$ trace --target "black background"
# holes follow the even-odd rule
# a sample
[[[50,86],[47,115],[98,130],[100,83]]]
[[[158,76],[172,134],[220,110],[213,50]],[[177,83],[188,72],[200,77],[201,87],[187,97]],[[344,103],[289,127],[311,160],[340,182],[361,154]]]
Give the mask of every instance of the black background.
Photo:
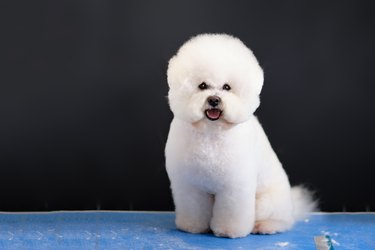
[[[164,146],[172,116],[165,97],[167,93],[166,70],[168,60],[185,40],[194,35],[205,32],[225,32],[241,38],[254,52],[265,71],[265,83],[261,97],[262,104],[257,114],[293,184],[304,183],[316,191],[323,211],[354,211],[375,210],[374,130],[375,121],[374,106],[375,9],[371,1],[163,1],[87,1],[1,1],[0,73],[0,210],[21,211],[75,209],[172,210],[173,206],[167,177],[164,167]]]

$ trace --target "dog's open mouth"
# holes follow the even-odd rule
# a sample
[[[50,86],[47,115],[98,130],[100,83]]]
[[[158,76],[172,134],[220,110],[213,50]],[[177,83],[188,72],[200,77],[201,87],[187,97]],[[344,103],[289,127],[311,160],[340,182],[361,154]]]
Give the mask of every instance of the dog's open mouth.
[[[205,110],[205,114],[208,119],[214,121],[219,119],[222,113],[222,110],[221,109],[213,108],[211,109],[209,109]]]

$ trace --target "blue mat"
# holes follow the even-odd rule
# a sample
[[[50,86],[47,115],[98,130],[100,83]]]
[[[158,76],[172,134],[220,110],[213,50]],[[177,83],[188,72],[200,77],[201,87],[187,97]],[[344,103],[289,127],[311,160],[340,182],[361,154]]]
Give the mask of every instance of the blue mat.
[[[348,213],[320,213],[312,214],[309,219],[300,222],[289,232],[273,235],[253,235],[240,239],[234,239],[218,238],[210,234],[190,234],[176,230],[174,223],[174,213],[152,212],[100,212],[63,212],[41,213],[0,213],[0,249],[20,250],[24,249],[53,250],[62,249],[66,250],[105,249],[111,250],[136,249],[260,249],[264,250],[275,249],[315,249],[314,236],[325,235],[330,236],[334,249],[375,249],[375,213],[352,214]]]

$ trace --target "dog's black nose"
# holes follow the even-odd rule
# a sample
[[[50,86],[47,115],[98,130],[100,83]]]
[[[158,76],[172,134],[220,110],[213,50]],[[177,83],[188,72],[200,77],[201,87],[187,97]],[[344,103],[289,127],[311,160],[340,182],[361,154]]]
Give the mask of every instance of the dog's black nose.
[[[221,100],[220,97],[216,96],[209,96],[207,100],[209,105],[213,107],[214,107],[218,106]]]

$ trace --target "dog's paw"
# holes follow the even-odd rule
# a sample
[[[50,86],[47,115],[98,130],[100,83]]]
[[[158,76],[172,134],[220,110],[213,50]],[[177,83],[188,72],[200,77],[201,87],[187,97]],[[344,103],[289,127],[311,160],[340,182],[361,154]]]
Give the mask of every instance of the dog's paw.
[[[292,227],[292,223],[284,222],[286,221],[276,220],[263,220],[261,221],[257,221],[256,220],[255,225],[252,231],[253,234],[274,234],[286,231]]]
[[[250,234],[251,230],[251,228],[249,228],[249,225],[243,226],[245,225],[235,225],[225,224],[219,225],[215,224],[217,225],[211,225],[211,228],[214,234],[218,237],[237,238],[241,238],[245,237]]]
[[[247,230],[246,232],[239,230],[227,228],[222,228],[224,229],[217,229],[213,230],[213,233],[218,237],[235,238],[241,238],[246,237],[249,233]]]
[[[178,219],[180,220],[176,220],[176,225],[179,230],[192,233],[208,233],[210,230],[209,226],[207,223],[203,223],[199,221],[186,220]]]

